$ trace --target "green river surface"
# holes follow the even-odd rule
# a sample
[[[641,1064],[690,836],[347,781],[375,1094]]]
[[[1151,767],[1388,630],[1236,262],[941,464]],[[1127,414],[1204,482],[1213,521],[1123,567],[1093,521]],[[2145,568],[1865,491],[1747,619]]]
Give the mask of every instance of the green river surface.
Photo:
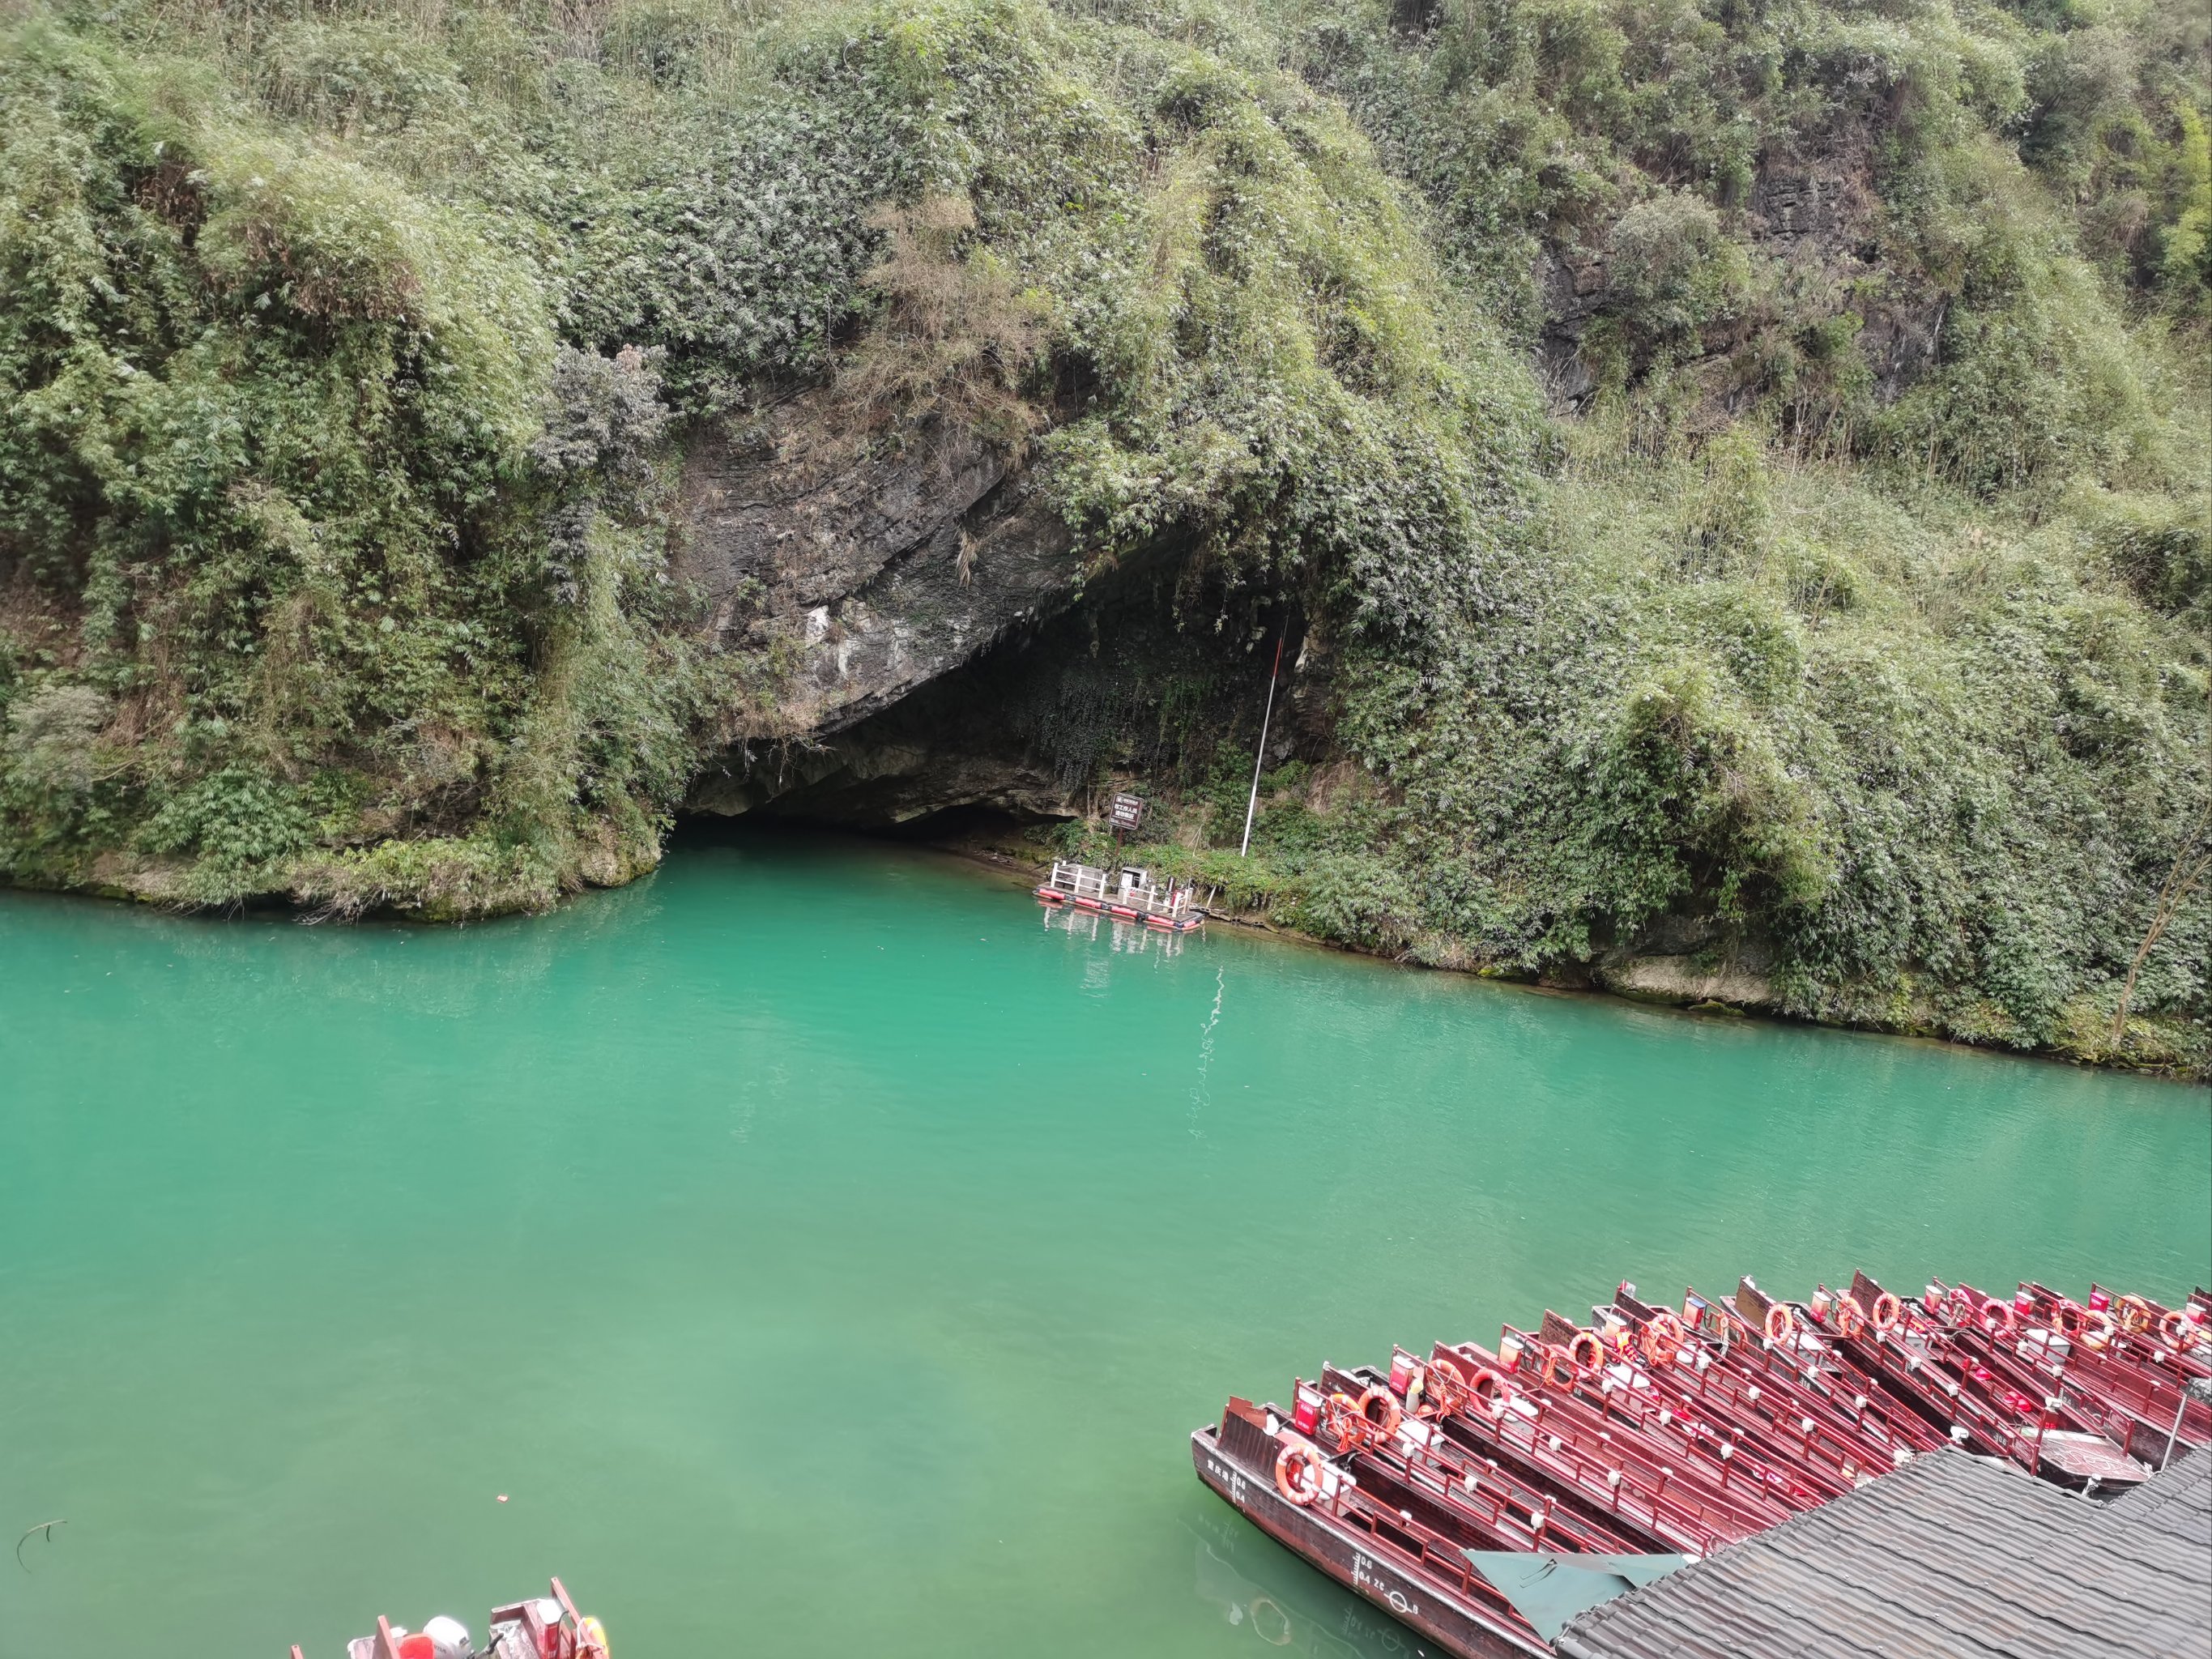
[[[0,1566],[0,1659],[280,1659],[290,1641],[331,1659],[380,1611],[409,1626],[444,1610],[470,1623],[560,1572],[623,1659],[793,1655],[1385,1656],[1415,1644],[1238,1521],[1193,1477],[1186,1436],[1234,1393],[1281,1399],[1295,1372],[1588,1308],[1624,1275],[1662,1300],[1752,1275],[1796,1294],[1862,1267],[1894,1284],[2102,1281],[2172,1300],[2212,1275],[2212,1101],[2199,1089],[1899,1040],[1675,1013],[1402,969],[1219,927],[1182,944],[1056,924],[1009,878],[928,852],[832,840],[738,838],[680,844],[656,876],[544,917],[453,930],[202,918],[0,891],[0,1534],[66,1517]]]

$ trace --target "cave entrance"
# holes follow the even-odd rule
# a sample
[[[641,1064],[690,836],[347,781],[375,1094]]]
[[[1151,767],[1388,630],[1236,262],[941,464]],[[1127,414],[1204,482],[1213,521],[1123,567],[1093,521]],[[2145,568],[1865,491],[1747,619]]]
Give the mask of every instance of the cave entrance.
[[[696,816],[720,814],[1048,860],[1053,854],[1038,828],[1094,815],[1130,779],[1156,799],[1220,789],[1215,773],[1232,761],[1240,814],[1279,641],[1286,672],[1269,750],[1326,746],[1326,717],[1317,675],[1298,676],[1306,631],[1255,605],[1234,627],[1210,614],[1194,623],[1167,573],[1094,592],[1085,605],[1001,641],[878,712],[811,743],[743,754],[700,781],[687,807]]]

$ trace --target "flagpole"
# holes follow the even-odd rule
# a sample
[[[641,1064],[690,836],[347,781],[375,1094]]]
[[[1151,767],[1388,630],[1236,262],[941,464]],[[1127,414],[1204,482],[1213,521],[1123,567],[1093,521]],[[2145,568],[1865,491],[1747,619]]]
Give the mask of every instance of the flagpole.
[[[1280,657],[1284,641],[1283,635],[1279,634],[1273,660],[1259,745],[1239,858],[1248,857],[1249,841],[1256,810],[1256,799],[1265,755],[1265,746],[1272,716],[1272,705],[1279,672]]]

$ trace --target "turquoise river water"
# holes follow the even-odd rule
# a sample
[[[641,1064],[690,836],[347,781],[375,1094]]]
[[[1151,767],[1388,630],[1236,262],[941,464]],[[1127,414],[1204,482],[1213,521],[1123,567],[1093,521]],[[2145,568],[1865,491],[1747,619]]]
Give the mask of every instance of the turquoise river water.
[[[67,1519],[0,1566],[0,1659],[280,1659],[290,1641],[331,1659],[381,1610],[408,1625],[443,1609],[481,1629],[486,1607],[562,1574],[624,1659],[761,1656],[1389,1656],[1413,1644],[1233,1518],[1192,1476],[1185,1437],[1231,1393],[1282,1397],[1294,1372],[1589,1306],[1622,1274],[1662,1298],[1753,1275],[1798,1293],[1861,1267],[1889,1280],[2115,1282],[2170,1298],[2212,1277],[2212,1104],[2202,1090],[1888,1039],[1675,1014],[1407,970],[1218,928],[1182,946],[1055,925],[1010,880],[934,854],[853,843],[744,840],[680,848],[654,878],[542,918],[454,930],[185,919],[94,902],[0,891],[0,1530]]]

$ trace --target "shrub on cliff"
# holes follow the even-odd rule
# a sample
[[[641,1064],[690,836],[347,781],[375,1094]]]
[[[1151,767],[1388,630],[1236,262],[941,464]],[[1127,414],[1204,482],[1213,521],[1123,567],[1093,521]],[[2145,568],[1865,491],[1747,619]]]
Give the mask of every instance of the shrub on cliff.
[[[104,699],[95,788],[61,790],[38,762],[50,739],[15,746],[0,800],[0,868],[22,879],[83,880],[99,860],[188,864],[179,895],[213,899],[288,884],[301,856],[401,834],[485,830],[484,807],[520,769],[544,692],[548,624],[539,551],[574,483],[534,455],[555,361],[546,290],[534,266],[489,234],[480,209],[417,193],[400,178],[277,126],[192,64],[146,61],[34,19],[13,31],[0,58],[0,571],[10,581],[11,700],[34,712],[72,694]]]

